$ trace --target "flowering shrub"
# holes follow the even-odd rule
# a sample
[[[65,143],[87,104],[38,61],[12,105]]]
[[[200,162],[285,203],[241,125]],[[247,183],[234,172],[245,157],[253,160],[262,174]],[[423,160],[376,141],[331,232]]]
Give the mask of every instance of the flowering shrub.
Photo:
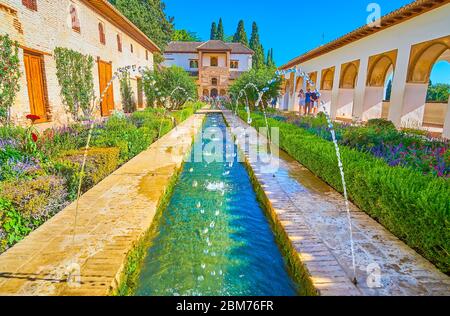
[[[13,206],[25,217],[36,220],[48,218],[56,213],[66,205],[67,196],[67,192],[65,188],[65,180],[55,175],[50,175],[48,176],[41,176],[35,179],[22,179],[4,182],[0,186],[0,196],[12,202]]]
[[[370,120],[366,126],[352,126],[348,124],[342,124],[336,123],[335,128],[337,139],[340,144],[369,153],[376,157],[384,160],[391,166],[401,166],[411,168],[419,171],[425,174],[430,174],[440,177],[450,177],[450,164],[449,141],[443,141],[431,140],[421,135],[408,133],[407,131],[398,131],[391,122],[383,120]],[[272,118],[281,122],[288,121],[306,130],[310,133],[331,141],[331,132],[328,126],[325,116],[322,114],[316,118],[312,117],[289,117],[288,119],[284,116],[272,116]]]
[[[71,201],[76,198],[77,194],[82,162],[91,122],[87,121],[68,126],[46,130],[33,138],[34,129],[9,126],[0,127],[0,253],[13,245],[66,206]],[[174,121],[181,122],[201,107],[203,103],[191,103],[178,112],[166,112],[161,109],[150,109],[127,116],[122,114],[113,115],[106,122],[102,121],[94,122],[91,146],[107,148],[91,148],[88,155],[82,188],[83,193],[110,174],[119,166],[149,147],[159,134],[162,119],[161,136],[172,129]],[[32,123],[40,118],[33,116],[27,117]]]

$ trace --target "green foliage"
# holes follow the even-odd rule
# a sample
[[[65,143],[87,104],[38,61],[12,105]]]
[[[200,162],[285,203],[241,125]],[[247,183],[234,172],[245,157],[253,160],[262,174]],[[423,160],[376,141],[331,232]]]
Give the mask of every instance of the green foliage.
[[[0,122],[9,122],[10,118],[10,109],[14,102],[18,91],[20,90],[19,81],[21,75],[20,70],[18,52],[18,43],[10,39],[8,34],[4,35],[0,35]]]
[[[268,82],[273,79],[275,70],[277,70],[273,68],[264,67],[257,69],[253,68],[248,72],[242,74],[232,85],[229,90],[233,95],[237,96],[241,90],[245,88],[249,83],[255,84],[258,88],[260,90],[268,86]],[[277,97],[281,88],[281,82],[277,81],[269,86],[269,90],[265,92],[262,101],[267,104],[272,98]],[[250,106],[254,106],[258,98],[258,95],[256,91],[253,87],[247,87],[246,91],[250,105]]]
[[[171,40],[174,26],[173,25],[173,18],[167,17],[165,13],[165,3],[160,0],[108,0],[123,14],[157,45],[163,50]]]
[[[125,71],[120,76],[120,90],[122,102],[122,106],[125,113],[132,113],[137,110],[136,103],[136,102],[133,90],[131,86],[130,74],[129,73]]]
[[[34,219],[40,221],[49,218],[61,210],[67,203],[67,193],[64,179],[56,176],[42,176],[35,179],[22,179],[4,182],[0,183],[0,197],[10,201],[15,209],[18,210],[23,217],[29,219]]]
[[[275,62],[273,58],[273,48],[271,49],[269,49],[266,61],[266,66],[268,66],[270,68],[275,68],[276,66]]]
[[[395,125],[391,121],[383,119],[372,119],[367,122],[367,126],[370,127],[376,127],[386,129],[396,129]]]
[[[90,148],[87,153],[87,157],[86,162],[81,189],[82,194],[87,191],[117,169],[119,165],[119,148]],[[77,196],[81,173],[81,166],[84,159],[85,150],[74,150],[61,153],[54,166],[57,174],[66,179],[69,196],[69,200],[75,200]]]
[[[430,84],[427,93],[427,101],[438,102],[447,103],[449,99],[450,89],[450,84],[446,84],[442,83],[434,84],[430,81]]]
[[[211,26],[210,39],[211,40],[216,40],[217,38],[217,33],[218,31],[216,22],[213,22]]]
[[[450,204],[450,183],[447,179],[424,175],[420,172],[400,167],[390,167],[383,161],[365,153],[343,146],[340,148],[344,166],[349,195],[352,201],[361,209],[378,221],[395,235],[436,265],[445,273],[450,273]],[[343,192],[335,150],[333,143],[311,134],[305,130],[291,124],[269,119],[269,125],[280,129],[280,146],[297,160],[337,190]],[[253,114],[253,125],[257,127],[264,127],[265,123],[261,114]],[[246,114],[242,111],[241,116],[245,118]]]
[[[225,37],[224,28],[222,18],[220,18],[219,21],[218,26],[216,39],[219,40],[224,41]]]
[[[56,62],[57,73],[56,73],[60,87],[60,93],[67,112],[71,114],[73,119],[76,121],[80,121],[80,111],[82,111],[85,118],[87,119],[92,116],[94,97],[94,85],[93,74],[94,60],[92,56],[86,56],[80,53],[70,49],[57,47],[59,48],[55,48],[54,55]]]
[[[6,250],[13,245],[21,240],[28,235],[31,230],[28,226],[29,226],[25,219],[21,215],[14,207],[12,203],[8,200],[0,197],[0,253]]]
[[[264,67],[265,63],[265,55],[263,47],[260,41],[259,31],[256,22],[253,22],[252,28],[252,32],[250,42],[250,47],[255,53],[253,57],[253,68],[259,69]]]
[[[194,80],[182,67],[173,66],[168,68],[156,69],[153,71],[149,71],[144,74],[143,81],[143,85],[148,104],[148,106],[156,105],[161,107],[165,106],[166,108],[177,109],[186,102],[189,97],[193,99],[197,99],[197,87]],[[179,87],[183,89],[176,89]]]
[[[244,45],[248,47],[249,46],[248,37],[245,28],[245,24],[243,20],[240,20],[238,24],[236,32],[233,38],[233,42],[237,43],[241,43]]]
[[[119,165],[129,160],[147,148],[151,144],[157,134],[145,128],[139,128],[128,119],[126,117],[112,116],[105,125],[104,128],[99,131],[92,140],[92,145],[96,147],[116,147],[120,149],[120,154]]]
[[[0,253],[10,247],[65,207],[77,194],[82,161],[90,124],[77,123],[66,127],[47,130],[40,135],[38,145],[39,152],[35,152],[33,158],[23,150],[27,132],[24,128],[8,126],[0,127],[0,175],[6,173],[5,169],[11,167],[4,161],[17,160],[19,165],[12,166],[27,176],[22,177],[15,173],[6,179],[0,177]],[[104,123],[100,122],[95,125],[91,146],[103,148],[91,148],[88,152],[86,168],[83,176],[82,191],[84,192],[110,174],[121,164],[129,160],[147,148],[156,138],[161,127],[161,136],[173,129],[175,122],[180,123],[203,106],[203,103],[186,103],[181,110],[174,112],[150,108],[140,112],[134,112],[129,118],[124,115],[114,115]],[[39,168],[37,173],[33,171],[35,167]]]
[[[179,30],[175,30],[173,33],[172,38],[173,41],[190,42],[200,42],[201,40],[201,38],[196,34],[198,33],[193,32],[183,29]]]

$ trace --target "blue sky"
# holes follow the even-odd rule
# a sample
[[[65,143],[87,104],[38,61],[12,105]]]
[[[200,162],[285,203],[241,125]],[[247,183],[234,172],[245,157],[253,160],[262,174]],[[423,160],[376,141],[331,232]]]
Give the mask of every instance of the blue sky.
[[[234,0],[216,1],[194,0],[165,0],[167,15],[175,17],[175,24],[177,29],[187,29],[196,33],[204,40],[209,39],[210,29],[212,21],[218,21],[221,16],[224,22],[225,32],[228,36],[234,34],[239,20],[243,19],[246,23],[246,29],[249,37],[251,33],[251,22],[256,21],[259,25],[261,40],[265,48],[274,48],[275,60],[280,65],[301,54],[322,44],[324,39],[326,43],[351,31],[365,24],[368,16],[367,6],[374,2],[380,4],[382,16],[410,2],[413,0],[356,0],[346,1],[324,0],[307,1],[301,0]],[[442,63],[434,68],[432,75],[432,82],[445,82],[450,84],[450,64]]]

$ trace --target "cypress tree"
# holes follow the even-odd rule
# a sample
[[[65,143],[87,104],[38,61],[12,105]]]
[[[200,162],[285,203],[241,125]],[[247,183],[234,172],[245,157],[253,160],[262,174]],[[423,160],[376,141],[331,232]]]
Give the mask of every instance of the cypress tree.
[[[219,40],[224,41],[224,36],[225,38],[223,23],[222,18],[220,18],[219,21],[217,32],[217,34],[216,39]]]
[[[250,45],[249,44],[248,41],[248,37],[246,32],[245,29],[245,25],[243,20],[240,20],[235,34],[233,38],[233,42],[237,43],[241,43],[246,46]]]
[[[256,22],[253,22],[252,27],[252,32],[250,42],[250,48],[255,51],[256,51],[259,46],[261,45],[260,42],[259,31]]]
[[[274,48],[270,49],[269,48],[267,56],[266,65],[269,67],[275,67],[275,63],[273,57],[273,49]]]
[[[213,40],[217,39],[217,35],[218,31],[217,26],[215,22],[213,22],[211,28],[211,32],[210,39]]]
[[[250,47],[255,53],[253,57],[253,68],[259,69],[265,66],[265,55],[263,47],[260,42],[259,31],[256,22],[253,22],[252,29],[252,33],[250,41]]]

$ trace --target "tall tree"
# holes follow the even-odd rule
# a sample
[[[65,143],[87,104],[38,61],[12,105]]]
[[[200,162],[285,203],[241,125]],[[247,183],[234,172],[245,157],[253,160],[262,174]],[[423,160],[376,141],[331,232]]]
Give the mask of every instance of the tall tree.
[[[250,40],[250,47],[252,50],[256,50],[261,44],[260,42],[259,31],[258,27],[256,23],[257,22],[253,22],[252,27],[252,32]]]
[[[261,68],[265,66],[265,57],[264,50],[261,44],[260,40],[258,27],[256,23],[257,22],[253,22],[252,29],[252,33],[250,41],[250,47],[255,53],[253,57],[253,67],[257,69]]]
[[[217,35],[218,31],[216,22],[213,22],[211,27],[211,31],[210,38],[211,40],[215,40],[217,39]]]
[[[271,67],[276,67],[273,57],[273,48],[271,48],[270,50],[269,48],[267,55],[266,64],[267,66],[273,68]]]
[[[217,32],[217,34],[216,39],[219,40],[224,41],[225,36],[223,22],[221,17],[219,20],[219,22]]]
[[[249,44],[248,41],[248,37],[246,32],[245,29],[245,25],[243,20],[240,20],[235,34],[233,38],[233,42],[237,43],[241,43],[246,46],[250,45]]]
[[[108,0],[145,34],[152,40],[163,50],[171,40],[174,27],[173,22],[173,18],[169,17],[165,14],[165,3],[161,0]]]

